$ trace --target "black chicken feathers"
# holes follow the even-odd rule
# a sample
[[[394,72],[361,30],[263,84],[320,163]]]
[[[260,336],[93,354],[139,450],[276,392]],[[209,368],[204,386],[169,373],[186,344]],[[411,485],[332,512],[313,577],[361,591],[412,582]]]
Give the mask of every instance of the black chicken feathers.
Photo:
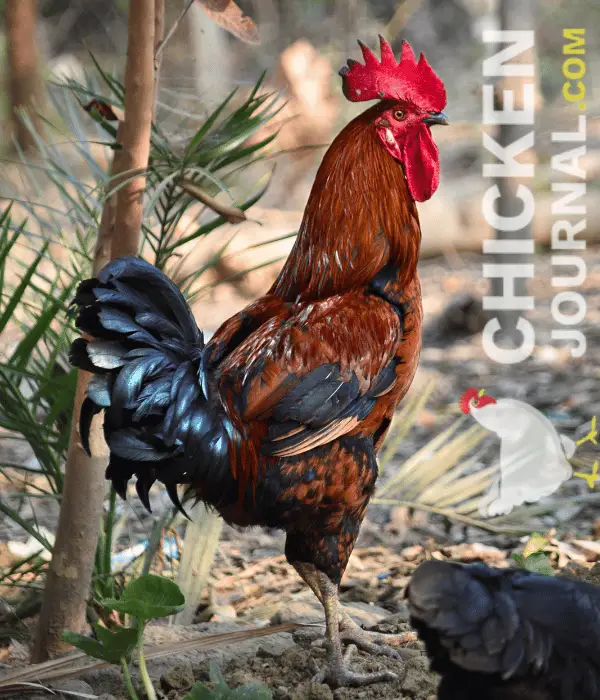
[[[149,508],[148,490],[157,479],[163,482],[174,503],[181,508],[175,486],[201,479],[204,471],[210,468],[215,491],[219,486],[219,474],[227,475],[229,471],[228,447],[236,442],[237,436],[219,401],[212,398],[210,387],[203,370],[203,337],[185,300],[178,288],[155,267],[138,258],[125,257],[109,263],[96,278],[82,282],[73,303],[78,307],[77,327],[97,340],[78,339],[72,345],[70,359],[73,365],[94,373],[81,411],[80,432],[83,447],[89,452],[89,432],[93,415],[105,410],[104,430],[111,456],[106,475],[123,497],[127,483],[134,473],[137,477],[137,491],[144,505]]]
[[[549,577],[521,570],[494,570],[480,564],[466,565],[429,560],[416,570],[407,593],[412,623],[425,643],[433,668],[442,675],[438,700],[598,700],[600,696],[600,588],[584,582],[558,577]]]

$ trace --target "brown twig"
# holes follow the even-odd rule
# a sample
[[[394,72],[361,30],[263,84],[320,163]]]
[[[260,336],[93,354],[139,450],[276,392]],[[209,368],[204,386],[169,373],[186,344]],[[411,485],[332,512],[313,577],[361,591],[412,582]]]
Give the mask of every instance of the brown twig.
[[[165,18],[165,0],[155,0],[154,37],[154,80],[153,103],[153,119],[156,115],[159,93],[160,76],[162,64],[162,54],[161,47],[164,42],[163,38],[164,34]]]
[[[178,28],[181,22],[193,4],[195,0],[188,0],[180,14],[172,25],[162,41],[157,46],[155,54],[155,62],[160,61],[166,45]]]

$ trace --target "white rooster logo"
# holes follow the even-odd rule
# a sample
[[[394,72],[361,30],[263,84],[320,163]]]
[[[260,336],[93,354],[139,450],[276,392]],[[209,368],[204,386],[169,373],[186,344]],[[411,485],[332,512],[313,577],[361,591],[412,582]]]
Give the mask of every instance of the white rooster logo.
[[[598,465],[596,461],[592,474],[574,473],[570,461],[579,445],[589,441],[597,444],[596,418],[592,419],[592,427],[587,436],[576,442],[563,435],[559,435],[549,419],[532,406],[515,399],[495,399],[471,387],[461,397],[459,404],[463,413],[470,414],[486,429],[497,434],[500,439],[500,475],[481,500],[479,507],[481,515],[489,517],[509,513],[515,506],[538,501],[556,491],[561,484],[572,476],[584,478],[592,488],[598,477]]]

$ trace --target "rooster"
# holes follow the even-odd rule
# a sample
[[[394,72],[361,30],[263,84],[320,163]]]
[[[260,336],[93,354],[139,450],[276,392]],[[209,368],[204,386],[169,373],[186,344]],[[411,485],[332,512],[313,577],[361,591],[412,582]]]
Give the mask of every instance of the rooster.
[[[207,344],[178,288],[152,265],[131,256],[110,262],[96,278],[82,282],[76,296],[77,326],[87,337],[74,341],[70,362],[93,375],[81,413],[80,434],[83,447],[88,450],[90,426],[94,415],[104,410],[104,434],[111,453],[106,475],[122,497],[134,474],[139,498],[149,508],[148,491],[156,480],[162,482],[175,505],[181,507],[176,485],[183,484],[194,497],[215,508],[227,522],[239,526],[265,526],[286,531],[285,556],[324,606],[328,657],[319,678],[333,686],[358,686],[395,677],[388,670],[367,674],[353,673],[342,653],[342,642],[350,642],[365,651],[399,658],[399,651],[385,644],[384,635],[370,636],[341,611],[338,599],[339,586],[378,476],[376,457],[398,403],[407,392],[417,368],[421,341],[422,309],[417,266],[421,237],[416,202],[429,199],[439,184],[439,158],[429,127],[446,123],[444,85],[421,54],[419,61],[405,42],[398,63],[387,41],[380,39],[381,59],[361,43],[365,64],[350,59],[340,72],[345,96],[352,101],[378,101],[344,128],[325,154],[308,201],[296,244],[269,292],[224,323]]]
[[[407,592],[411,621],[424,642],[434,670],[443,676],[438,691],[438,700],[598,700],[600,696],[600,588],[589,583],[566,578],[546,576],[522,570],[493,569],[481,564],[468,565],[430,560],[416,569]]]

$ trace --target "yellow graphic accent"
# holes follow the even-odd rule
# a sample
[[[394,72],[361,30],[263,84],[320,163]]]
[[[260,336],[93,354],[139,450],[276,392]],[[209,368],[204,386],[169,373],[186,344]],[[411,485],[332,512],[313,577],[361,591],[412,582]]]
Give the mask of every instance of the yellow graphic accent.
[[[580,472],[573,472],[573,476],[584,479],[587,483],[588,487],[591,489],[595,489],[595,483],[600,479],[600,475],[598,473],[599,465],[599,461],[595,461],[593,467],[591,474],[587,474]]]
[[[591,421],[591,426],[590,430],[587,435],[576,442],[576,445],[579,446],[589,441],[596,445],[598,444],[597,438],[598,436],[598,432],[596,428],[596,422],[597,420],[595,415]]]

